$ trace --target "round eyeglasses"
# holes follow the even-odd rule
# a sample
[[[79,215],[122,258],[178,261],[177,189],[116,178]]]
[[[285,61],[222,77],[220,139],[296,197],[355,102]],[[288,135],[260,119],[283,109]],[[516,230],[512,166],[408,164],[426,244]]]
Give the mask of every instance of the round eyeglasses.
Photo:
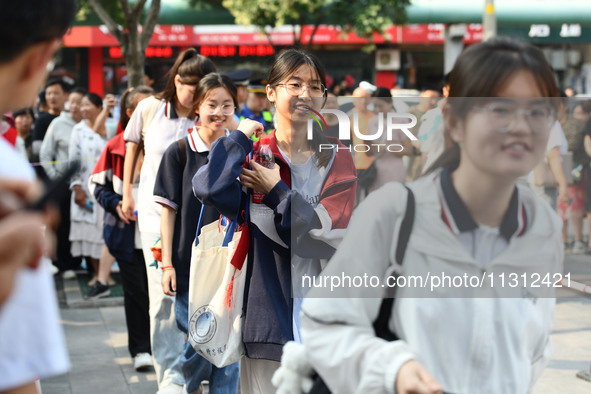
[[[206,114],[207,115],[214,115],[217,111],[219,107],[221,109],[221,113],[225,116],[229,116],[233,114],[234,114],[235,110],[236,107],[234,105],[226,104],[217,106],[212,104],[205,104],[204,106]]]
[[[513,101],[494,101],[485,105],[473,107],[472,110],[477,112],[489,114],[489,121],[492,126],[500,132],[508,132],[514,129],[518,115],[523,114],[532,132],[537,133],[546,133],[551,129],[556,119],[556,110],[548,103],[538,103],[530,104],[528,108],[519,108]]]
[[[326,91],[326,87],[322,84],[305,84],[297,82],[289,82],[287,83],[280,83],[275,85],[280,86],[284,86],[286,90],[289,95],[295,97],[299,96],[303,94],[307,87],[311,97],[323,97]]]

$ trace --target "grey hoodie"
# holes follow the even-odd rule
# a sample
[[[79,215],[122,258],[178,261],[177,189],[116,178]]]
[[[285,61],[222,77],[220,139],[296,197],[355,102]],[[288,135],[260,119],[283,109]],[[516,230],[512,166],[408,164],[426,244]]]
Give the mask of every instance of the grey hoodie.
[[[55,180],[64,172],[67,167],[68,161],[70,136],[73,128],[76,123],[69,113],[64,111],[50,123],[42,143],[40,153],[40,160],[45,171],[51,180]]]

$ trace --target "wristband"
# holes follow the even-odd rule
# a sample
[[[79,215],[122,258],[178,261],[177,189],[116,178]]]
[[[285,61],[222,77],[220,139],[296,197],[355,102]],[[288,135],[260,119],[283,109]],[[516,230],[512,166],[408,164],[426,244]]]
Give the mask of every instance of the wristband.
[[[167,269],[174,269],[174,266],[170,265],[171,266],[163,266],[160,268],[164,271]]]

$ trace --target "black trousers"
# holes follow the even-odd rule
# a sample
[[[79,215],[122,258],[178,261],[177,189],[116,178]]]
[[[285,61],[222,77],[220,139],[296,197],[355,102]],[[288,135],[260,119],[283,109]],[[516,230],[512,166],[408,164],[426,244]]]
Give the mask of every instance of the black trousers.
[[[81,263],[81,257],[73,257],[71,253],[71,243],[69,239],[70,229],[70,215],[71,193],[66,193],[66,196],[61,200],[59,205],[60,213],[60,222],[56,231],[57,242],[56,259],[53,264],[62,272],[68,270],[75,270],[79,268]]]
[[[143,253],[141,249],[135,249],[132,261],[124,261],[118,260],[124,296],[124,306],[128,335],[128,349],[133,358],[139,353],[151,353],[149,311],[149,306],[148,289],[146,267],[144,261]]]

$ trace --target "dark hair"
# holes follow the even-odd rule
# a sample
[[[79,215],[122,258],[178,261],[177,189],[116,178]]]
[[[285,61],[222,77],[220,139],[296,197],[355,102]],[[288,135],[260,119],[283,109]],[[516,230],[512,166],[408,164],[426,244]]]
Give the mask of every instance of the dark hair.
[[[269,85],[274,86],[282,80],[294,74],[298,68],[305,64],[306,64],[313,68],[317,73],[322,84],[326,87],[326,73],[324,68],[319,59],[313,54],[303,50],[295,49],[287,49],[281,51],[275,59],[269,73],[268,82]]]
[[[48,87],[58,85],[62,87],[63,92],[67,93],[69,88],[68,84],[65,83],[62,79],[58,78],[52,78],[48,80],[44,86],[45,91]]]
[[[389,89],[388,89],[384,87],[378,87],[373,93],[372,91],[371,97],[380,99],[381,100],[389,103],[392,104],[392,95]]]
[[[291,76],[303,65],[307,65],[316,71],[322,84],[326,87],[326,73],[324,67],[318,58],[310,52],[298,49],[287,49],[281,51],[274,60],[269,73],[268,82],[270,86],[274,87],[283,80]],[[325,136],[321,133],[313,125],[312,139],[309,143],[311,148],[317,153],[317,166],[322,167],[327,166],[332,156],[331,150],[319,150],[321,144],[329,143]],[[326,91],[324,95],[326,101]]]
[[[559,97],[559,92],[555,80],[553,71],[540,50],[532,45],[509,37],[496,37],[472,46],[467,49],[459,56],[449,76],[450,85],[449,97],[453,99],[446,102],[452,116],[463,119],[477,102],[473,97],[493,97],[501,86],[515,73],[522,70],[530,71],[544,97]],[[460,157],[460,150],[458,144],[452,141],[449,135],[449,130],[445,130],[446,150],[431,166],[425,173],[429,173],[441,167],[449,167],[452,171],[459,165]]]
[[[199,106],[211,90],[218,88],[224,88],[230,95],[235,107],[240,107],[237,98],[237,89],[230,77],[216,73],[210,73],[200,80],[193,99],[194,106],[191,112],[196,112]]]
[[[34,122],[35,118],[33,108],[28,107],[30,108],[25,108],[17,110],[12,112],[12,117],[15,119],[20,116],[28,114],[28,116],[29,114],[32,118]]]
[[[45,89],[43,89],[38,93],[39,106],[47,104],[45,94]]]
[[[150,64],[146,63],[144,65],[144,75],[148,76],[150,79],[154,80],[154,75],[155,77],[154,71]]]
[[[99,107],[99,108],[103,106],[103,101],[101,97],[98,94],[90,92],[84,95],[84,97],[88,99],[94,106]]]
[[[179,54],[171,69],[169,70],[167,83],[165,89],[159,93],[158,98],[173,102],[176,97],[176,87],[174,81],[176,75],[179,75],[182,83],[192,85],[197,85],[201,78],[212,72],[216,72],[216,68],[213,62],[208,58],[198,54],[196,48],[189,48]]]
[[[131,109],[135,110],[138,103],[137,99],[139,94],[145,94],[150,95],[154,93],[153,88],[143,85],[135,87],[131,87],[125,90],[120,99],[120,118],[119,122],[121,126],[121,128],[125,129],[130,119],[127,113],[126,109]]]
[[[88,92],[85,88],[81,87],[75,87],[68,93],[71,94],[77,93],[82,95],[85,96]]]
[[[2,49],[0,53],[0,63],[6,63],[12,60],[31,46],[38,43],[62,37],[73,21],[77,8],[76,0],[19,0],[17,1],[0,1],[0,35],[2,39]]]

